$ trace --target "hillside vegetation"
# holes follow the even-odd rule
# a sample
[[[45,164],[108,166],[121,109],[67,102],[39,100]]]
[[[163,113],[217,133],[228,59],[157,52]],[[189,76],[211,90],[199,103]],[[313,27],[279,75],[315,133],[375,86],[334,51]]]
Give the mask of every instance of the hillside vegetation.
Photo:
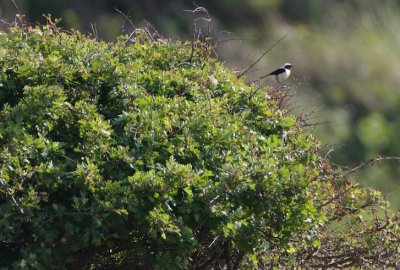
[[[110,44],[76,32],[66,33],[50,22],[46,26],[26,27],[15,26],[0,34],[0,61],[2,69],[0,83],[0,267],[7,269],[191,269],[285,268],[292,266],[309,268],[362,266],[366,267],[397,266],[400,260],[397,240],[399,236],[397,216],[390,213],[380,193],[370,189],[360,189],[341,168],[336,168],[318,154],[319,143],[302,129],[301,123],[285,110],[285,93],[247,84],[211,56],[213,48],[208,42],[173,42],[141,29]]]

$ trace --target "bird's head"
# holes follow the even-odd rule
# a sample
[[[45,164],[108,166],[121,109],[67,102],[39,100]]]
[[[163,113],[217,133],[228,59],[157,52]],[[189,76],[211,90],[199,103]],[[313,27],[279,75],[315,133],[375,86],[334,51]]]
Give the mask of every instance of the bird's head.
[[[294,66],[293,65],[289,63],[285,63],[282,67],[286,69],[290,69]]]

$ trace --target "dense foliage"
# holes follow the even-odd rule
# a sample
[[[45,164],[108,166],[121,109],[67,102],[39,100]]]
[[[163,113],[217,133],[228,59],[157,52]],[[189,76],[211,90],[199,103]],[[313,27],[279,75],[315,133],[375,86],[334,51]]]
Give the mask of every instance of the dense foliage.
[[[66,34],[51,23],[44,27],[14,27],[0,36],[0,60],[2,71],[0,82],[0,267],[28,269],[204,269],[223,267],[234,270],[239,267],[260,268],[268,266],[285,267],[292,265],[317,267],[321,264],[394,265],[399,250],[391,237],[399,235],[395,218],[388,213],[381,219],[380,207],[385,209],[385,204],[378,192],[359,188],[318,155],[318,143],[302,130],[300,123],[282,107],[286,95],[247,85],[210,56],[213,48],[206,42],[173,42],[157,37],[144,28],[113,43],[102,42],[76,32]],[[336,232],[332,224],[348,216],[353,226]],[[362,219],[362,209],[372,213]],[[373,256],[388,259],[383,262]]]
[[[265,0],[261,1],[203,0],[199,2],[176,0],[102,0],[97,2],[80,0],[56,1],[18,0],[19,1],[1,1],[2,16],[11,19],[19,12],[26,14],[27,20],[34,22],[44,22],[43,13],[50,13],[56,17],[62,17],[61,25],[68,29],[72,28],[87,32],[93,32],[108,40],[114,40],[121,32],[126,33],[136,26],[143,25],[143,20],[150,21],[161,34],[169,36],[191,36],[193,32],[193,14],[187,11],[195,8],[197,4],[207,8],[213,20],[212,24],[216,39],[225,41],[223,48],[218,51],[219,57],[238,69],[245,68],[255,61],[272,43],[288,33],[290,35],[262,60],[249,75],[255,79],[269,72],[284,62],[291,62],[296,66],[290,81],[297,83],[299,96],[307,106],[306,110],[312,106],[320,108],[316,122],[323,123],[314,133],[325,145],[333,145],[334,151],[330,153],[334,163],[354,165],[362,160],[368,160],[379,155],[398,156],[400,152],[400,141],[397,136],[400,131],[398,120],[400,104],[398,86],[400,82],[399,76],[400,40],[397,35],[400,18],[400,2],[395,0],[377,1],[371,0],[325,1],[303,0]],[[363,184],[375,187],[389,194],[388,198],[394,208],[400,208],[400,197],[393,193],[398,187],[400,168],[397,163],[385,163],[364,169],[360,178]],[[126,20],[126,16],[132,19],[133,23]],[[197,13],[195,17],[206,15]],[[16,2],[20,11],[15,6]]]

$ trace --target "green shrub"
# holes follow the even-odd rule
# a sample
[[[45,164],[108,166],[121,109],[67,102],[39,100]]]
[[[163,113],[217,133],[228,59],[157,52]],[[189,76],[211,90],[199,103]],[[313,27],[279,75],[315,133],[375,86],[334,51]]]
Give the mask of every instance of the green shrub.
[[[330,208],[335,202],[360,207],[357,200],[344,201],[348,193],[335,198],[346,186],[332,183],[336,178],[327,173],[317,153],[318,143],[300,128],[300,123],[281,108],[282,97],[257,90],[256,85],[249,86],[210,56],[213,48],[204,42],[186,43],[158,39],[139,29],[133,38],[122,37],[114,43],[102,42],[76,32],[66,33],[50,25],[42,27],[26,28],[15,27],[0,36],[0,61],[2,69],[0,92],[0,164],[0,266],[6,268],[41,269],[195,269],[253,267],[294,264],[302,249],[323,245],[320,232],[332,211],[321,206],[325,200]]]

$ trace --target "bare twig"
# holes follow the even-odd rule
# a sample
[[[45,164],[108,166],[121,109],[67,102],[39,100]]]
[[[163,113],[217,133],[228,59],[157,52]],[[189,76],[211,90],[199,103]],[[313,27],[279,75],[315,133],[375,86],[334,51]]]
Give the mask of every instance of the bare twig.
[[[157,30],[149,21],[145,20],[144,21],[146,24],[145,31],[146,31],[150,38],[151,39],[154,41],[154,37],[155,37],[157,41],[158,40],[162,37],[161,36]],[[149,30],[149,29],[152,31],[151,33]]]
[[[212,21],[211,16],[209,14],[207,9],[203,7],[196,5],[198,4],[193,3],[193,4],[196,8],[193,10],[184,10],[184,12],[190,12],[194,14],[198,13],[202,13],[206,14],[206,17],[199,17],[193,20],[196,22],[200,20],[206,21],[208,24],[208,34],[207,32],[208,36],[210,33],[211,25],[210,27]]]
[[[344,175],[347,175],[352,173],[357,172],[363,168],[369,165],[371,165],[376,162],[381,161],[386,161],[391,160],[400,161],[400,157],[379,157],[381,156],[373,158],[365,162],[361,162],[361,164],[347,171]]]
[[[217,241],[218,237],[217,235],[213,240],[208,247],[210,248],[216,241]]]
[[[19,6],[18,6],[14,0],[11,0],[11,1],[17,10],[19,15],[20,14],[21,14]]]
[[[98,39],[98,35],[97,28],[95,23],[90,23],[94,37],[95,38],[93,39],[97,41]]]
[[[114,8],[117,12],[121,14],[125,19],[126,20],[127,20],[132,27],[134,29],[138,28],[135,26],[137,25],[135,25],[130,17],[118,9],[116,8]]]
[[[218,40],[214,43],[216,44],[225,43],[223,42],[238,41],[245,41],[258,40],[255,38],[225,38],[227,39]]]
[[[25,26],[24,25],[24,21],[23,17],[25,16],[23,16],[19,7],[15,1],[16,0],[11,0],[11,1],[15,7],[17,11],[16,18],[17,19],[19,20],[21,27]]]
[[[202,20],[206,22],[207,22],[207,32],[205,36],[206,38],[210,37],[211,29],[211,25],[212,21],[211,17],[208,12],[206,8],[196,5],[198,4],[193,3],[193,4],[196,8],[193,10],[182,10],[185,12],[189,12],[194,14],[194,15],[198,13],[202,13],[206,14],[206,17],[198,17],[194,19],[194,24],[193,22],[194,28],[191,44],[191,53],[189,58],[186,62],[191,63],[193,60],[194,53],[196,48],[196,40],[201,40],[202,34],[202,29],[197,27],[197,21]]]
[[[243,76],[253,67],[268,53],[277,45],[284,39],[289,35],[287,34],[286,34],[278,40],[268,49],[252,64],[239,75],[236,77],[239,78]]]
[[[138,29],[139,29],[133,22],[131,17],[130,17],[120,10],[116,8],[114,8],[117,12],[123,16],[125,20],[127,20],[131,26],[133,30],[129,35],[126,41],[125,40],[125,44],[129,42],[134,35],[136,34]],[[158,39],[160,36],[159,34],[153,25],[149,22],[145,20],[147,27],[144,27],[143,30],[150,40],[155,41],[153,37],[153,34],[148,30],[149,26],[150,26],[152,30],[156,35]]]

